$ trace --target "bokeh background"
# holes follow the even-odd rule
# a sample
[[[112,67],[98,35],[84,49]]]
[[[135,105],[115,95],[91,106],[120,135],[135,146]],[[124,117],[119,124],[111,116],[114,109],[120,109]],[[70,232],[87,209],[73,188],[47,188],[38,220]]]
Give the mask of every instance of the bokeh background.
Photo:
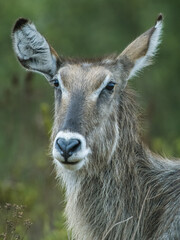
[[[166,156],[180,157],[180,53],[180,33],[179,29],[180,19],[179,11],[180,7],[180,0],[161,0],[157,1],[147,0],[75,0],[25,0],[7,1],[0,0],[0,7],[0,205],[0,233],[6,230],[6,218],[11,218],[12,212],[1,211],[5,203],[25,205],[24,213],[24,219],[30,219],[33,224],[28,232],[23,222],[16,224],[16,230],[24,239],[41,240],[68,240],[63,213],[64,203],[63,190],[57,185],[51,159],[48,154],[50,131],[53,119],[53,90],[42,76],[24,71],[17,61],[12,50],[11,33],[12,27],[18,17],[30,18],[36,25],[38,29],[49,41],[59,54],[66,56],[95,57],[115,52],[121,52],[133,39],[153,25],[157,16],[161,11],[164,15],[164,27],[163,40],[153,66],[147,68],[140,76],[133,79],[130,83],[140,96],[138,100],[146,119],[143,125],[143,138],[152,150]]]

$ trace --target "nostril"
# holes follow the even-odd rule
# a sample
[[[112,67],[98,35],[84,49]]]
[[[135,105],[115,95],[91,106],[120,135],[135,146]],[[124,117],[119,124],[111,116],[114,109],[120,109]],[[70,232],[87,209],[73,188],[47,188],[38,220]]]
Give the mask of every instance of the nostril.
[[[61,156],[63,156],[65,159],[66,160],[76,152],[79,150],[80,150],[81,143],[79,139],[71,139],[67,140],[62,138],[58,138],[56,141],[56,147],[59,152],[60,152]]]
[[[58,138],[56,141],[56,143],[58,147],[62,152],[66,151],[66,140],[62,138]]]
[[[73,150],[71,151],[76,150],[76,148],[80,145],[80,141],[76,139],[70,139],[67,146],[67,150]]]
[[[78,150],[79,150],[80,146],[80,141],[77,139],[70,139],[68,144],[66,148],[66,151],[71,155]]]

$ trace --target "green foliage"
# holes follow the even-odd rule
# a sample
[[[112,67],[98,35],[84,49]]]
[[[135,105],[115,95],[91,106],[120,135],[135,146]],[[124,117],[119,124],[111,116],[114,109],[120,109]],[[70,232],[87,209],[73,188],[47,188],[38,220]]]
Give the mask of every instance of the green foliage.
[[[32,224],[32,223],[29,219],[25,219],[24,216],[24,211],[25,207],[21,205],[21,206],[14,204],[7,203],[3,206],[0,206],[0,239],[5,240],[10,240],[8,239],[15,240],[23,240],[27,239],[27,233],[30,228]]]
[[[53,231],[49,232],[47,232],[47,234],[45,238],[43,239],[46,240],[59,240],[59,239],[63,240],[67,240],[68,238],[67,232],[63,229],[65,229],[65,220],[63,216],[61,215],[63,214],[59,214],[58,218],[55,221],[55,229]]]
[[[180,138],[175,139],[174,141],[170,143],[171,142],[164,141],[164,139],[160,138],[153,138],[152,141],[152,150],[153,148],[155,152],[158,153],[163,156],[168,158],[172,158],[173,154],[175,156],[180,156]]]
[[[33,224],[26,235],[26,239],[65,240],[67,236],[63,214],[63,192],[57,188],[48,145],[53,116],[53,92],[43,77],[30,73],[25,72],[16,61],[12,48],[11,37],[11,29],[16,19],[20,17],[30,18],[58,52],[63,55],[91,57],[115,52],[121,52],[125,46],[141,33],[152,26],[158,13],[162,12],[165,17],[165,25],[162,44],[158,55],[155,60],[156,64],[144,71],[143,75],[129,83],[141,94],[140,105],[145,109],[146,121],[144,138],[150,145],[151,149],[163,155],[176,157],[180,156],[180,113],[179,109],[180,103],[180,90],[179,77],[180,73],[179,62],[179,48],[180,34],[178,30],[180,1],[176,0],[172,2],[167,0],[153,1],[134,0],[130,2],[126,0],[79,0],[75,1],[71,0],[34,0],[30,1],[18,0],[14,1],[0,1],[1,31],[0,39],[1,55],[0,80],[1,78],[0,96],[0,203],[3,207],[6,202],[18,205],[26,205],[25,214],[26,219],[31,219]],[[20,223],[20,234],[24,229]]]
[[[43,122],[45,129],[45,131],[48,133],[50,133],[52,125],[52,123],[51,119],[49,115],[50,115],[50,108],[49,104],[48,104],[44,102],[40,104],[40,108],[42,113],[42,117],[44,124]]]

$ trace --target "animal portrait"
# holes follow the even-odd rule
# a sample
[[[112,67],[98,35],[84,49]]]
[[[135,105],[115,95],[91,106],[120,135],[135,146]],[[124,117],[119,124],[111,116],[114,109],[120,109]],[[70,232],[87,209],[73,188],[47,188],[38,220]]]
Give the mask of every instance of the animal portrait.
[[[152,152],[145,144],[142,137],[142,128],[135,93],[129,85],[129,81],[146,67],[151,64],[161,42],[163,22],[163,17],[161,13],[153,26],[134,40],[120,53],[93,59],[71,58],[58,55],[54,49],[30,20],[23,18],[18,19],[14,26],[12,34],[13,47],[18,60],[25,69],[42,74],[54,90],[54,120],[51,137],[51,151],[58,181],[65,187],[65,214],[67,221],[67,228],[72,233],[72,240],[180,240],[180,164],[179,160],[166,159]]]

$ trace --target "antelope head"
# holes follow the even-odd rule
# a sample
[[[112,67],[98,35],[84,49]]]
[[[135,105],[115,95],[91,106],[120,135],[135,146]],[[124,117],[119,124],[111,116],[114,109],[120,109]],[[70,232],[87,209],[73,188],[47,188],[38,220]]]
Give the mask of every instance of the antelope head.
[[[34,24],[28,20],[22,18],[16,21],[12,34],[14,50],[20,63],[28,70],[37,72],[43,74],[53,88],[54,86],[55,100],[55,111],[54,124],[52,134],[52,154],[57,167],[69,170],[78,170],[90,164],[98,164],[103,166],[110,160],[118,144],[119,131],[118,118],[119,105],[121,100],[121,95],[126,87],[128,80],[134,76],[146,66],[150,64],[151,60],[155,53],[159,44],[162,26],[162,15],[159,15],[155,25],[136,39],[129,45],[125,49],[121,54],[96,60],[85,60],[67,59],[60,57],[41,34],[37,30]]]

